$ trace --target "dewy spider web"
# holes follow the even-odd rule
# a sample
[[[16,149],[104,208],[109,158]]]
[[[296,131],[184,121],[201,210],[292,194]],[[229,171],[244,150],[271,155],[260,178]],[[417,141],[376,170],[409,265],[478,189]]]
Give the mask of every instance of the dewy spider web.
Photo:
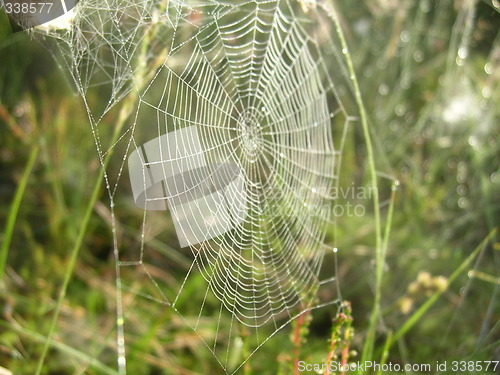
[[[185,320],[197,333],[205,320],[214,322],[215,335],[209,339],[199,335],[227,373],[241,368],[228,368],[239,325],[246,327],[257,349],[298,314],[322,305],[337,303],[340,297],[321,302],[317,297],[318,287],[336,279],[331,269],[325,281],[319,280],[323,257],[335,247],[325,244],[327,232],[335,223],[332,207],[335,196],[332,192],[337,185],[343,141],[350,119],[342,99],[351,90],[339,44],[325,9],[314,2],[268,1],[87,1],[79,1],[71,28],[56,31],[47,26],[42,32],[57,39],[68,67],[87,108],[111,203],[118,283],[121,287],[120,273],[127,269],[147,276],[157,292],[146,297],[170,306],[184,319],[187,306],[199,305],[197,318]],[[167,220],[176,224],[179,242],[184,233],[191,252],[191,264],[177,290],[173,291],[150,271],[158,259],[150,245],[152,227]],[[119,237],[120,209],[130,209],[132,198],[123,196],[129,185],[124,173],[141,177],[137,188],[142,198],[136,198],[134,211],[143,216],[139,244],[125,246]],[[224,183],[224,190],[209,190],[218,184],[216,176],[223,165],[230,165],[238,183]],[[200,273],[206,287],[199,296],[190,295],[185,288]],[[119,305],[119,367],[125,372],[124,336],[121,332],[123,314]],[[200,214],[209,214],[201,223],[214,221],[225,228],[211,234],[199,226]],[[184,190],[171,192],[167,181],[174,169]],[[110,116],[116,124],[110,146],[104,146]],[[113,153],[123,160],[118,172],[112,172],[108,159]],[[159,192],[149,189],[155,169],[160,175]],[[94,102],[91,91],[109,99],[104,105]],[[127,247],[137,249],[131,255]]]

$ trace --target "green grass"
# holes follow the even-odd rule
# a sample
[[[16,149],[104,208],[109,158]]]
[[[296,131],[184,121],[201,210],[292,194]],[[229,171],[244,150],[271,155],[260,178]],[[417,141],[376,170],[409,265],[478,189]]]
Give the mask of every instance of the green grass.
[[[327,254],[324,268],[337,269],[343,298],[352,302],[352,341],[338,336],[339,348],[349,343],[349,361],[374,360],[383,363],[433,363],[437,360],[494,360],[499,358],[500,311],[499,292],[500,247],[495,229],[500,219],[500,181],[498,127],[500,91],[498,69],[498,11],[489,2],[409,2],[407,8],[386,1],[359,4],[335,0],[338,16],[337,33],[347,49],[349,73],[354,76],[354,98],[346,104],[360,116],[346,134],[341,185],[373,186],[379,192],[373,201],[360,201],[366,208],[365,216],[339,220],[337,228],[328,235],[328,241],[340,249],[338,255]],[[215,359],[173,310],[144,296],[155,296],[156,290],[137,269],[122,269],[124,313],[117,313],[116,297],[122,286],[117,284],[110,223],[113,218],[91,132],[81,100],[67,89],[64,79],[46,51],[24,34],[10,35],[4,19],[0,23],[0,201],[0,366],[18,374],[117,374],[124,369],[117,369],[117,329],[125,328],[127,368],[129,374],[186,374],[221,373]],[[293,373],[294,349],[302,360],[321,363],[327,359],[337,308],[314,310],[297,346],[290,328],[267,343],[239,373],[258,374]],[[191,256],[175,248],[173,229],[169,227],[148,244],[155,277],[166,290],[178,288]],[[123,212],[116,220],[123,257],[134,259],[133,245],[140,235],[141,214],[117,198]],[[101,135],[112,143],[122,126],[130,120],[130,108],[112,112],[101,124]],[[448,111],[463,95],[472,107],[461,117],[450,122]],[[198,296],[204,285],[200,276],[185,286],[186,296]],[[113,173],[119,168],[121,156],[118,151],[103,161]],[[189,298],[182,301],[187,320],[197,316],[197,306],[189,306]],[[469,47],[469,56],[457,66],[457,52],[464,43]],[[215,329],[208,321],[200,330],[208,338]],[[244,352],[253,344],[242,332]],[[497,67],[490,75],[484,71],[487,63]],[[119,197],[131,194],[121,183]],[[363,23],[369,22],[370,32],[362,35]],[[168,221],[159,219],[157,227],[165,226]],[[446,279],[445,289],[435,284]],[[123,316],[124,328],[116,323]]]
[[[8,255],[13,233],[15,227],[16,221],[22,201],[23,196],[25,192],[27,184],[37,158],[39,151],[38,147],[34,147],[31,152],[30,157],[16,191],[9,213],[5,230],[3,237],[2,246],[0,250],[0,279],[4,278],[5,269]]]

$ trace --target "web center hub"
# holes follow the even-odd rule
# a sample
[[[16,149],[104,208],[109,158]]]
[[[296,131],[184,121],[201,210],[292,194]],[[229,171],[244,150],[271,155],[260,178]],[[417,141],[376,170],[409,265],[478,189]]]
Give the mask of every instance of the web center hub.
[[[237,128],[239,134],[240,144],[244,154],[251,163],[255,162],[258,158],[263,148],[262,125],[260,122],[255,109],[251,108],[240,114],[238,121]]]

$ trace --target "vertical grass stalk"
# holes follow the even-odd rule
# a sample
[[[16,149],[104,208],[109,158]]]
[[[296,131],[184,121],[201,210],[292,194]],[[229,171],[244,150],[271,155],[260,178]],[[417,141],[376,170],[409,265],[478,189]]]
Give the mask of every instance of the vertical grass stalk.
[[[39,150],[38,146],[34,146],[32,150],[27,164],[15,193],[15,195],[10,208],[0,254],[0,284],[4,277],[8,255],[16,221],[29,178],[33,169],[35,163],[38,156]]]
[[[382,241],[382,229],[378,191],[377,175],[376,170],[374,152],[368,124],[368,120],[365,108],[353,63],[342,28],[335,9],[333,0],[329,0],[330,5],[329,14],[335,25],[336,31],[341,43],[342,51],[345,57],[349,74],[353,87],[356,103],[359,109],[360,119],[367,152],[368,166],[370,177],[370,185],[374,192],[373,199],[375,223],[375,238],[376,266],[375,297],[369,323],[369,327],[365,341],[361,360],[365,361],[372,357],[376,333],[376,327],[380,314],[381,289],[383,270],[385,259]]]

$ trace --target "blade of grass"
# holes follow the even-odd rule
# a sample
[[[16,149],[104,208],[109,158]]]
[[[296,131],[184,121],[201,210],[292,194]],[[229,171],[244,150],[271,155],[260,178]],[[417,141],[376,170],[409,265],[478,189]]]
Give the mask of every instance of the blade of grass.
[[[480,332],[476,342],[475,348],[478,352],[485,342],[488,335],[488,333],[490,322],[494,321],[495,307],[497,303],[497,298],[500,293],[500,284],[496,284],[485,315],[484,319],[482,323]],[[493,333],[495,326],[491,331]],[[497,323],[498,325],[498,320]]]
[[[385,343],[384,346],[380,361],[380,368],[378,372],[377,371],[377,375],[383,375],[383,371],[382,370],[387,361],[389,354],[389,348],[392,338],[392,331],[390,331],[388,335]]]
[[[103,374],[112,375],[117,375],[117,371],[107,366],[100,361],[95,358],[90,356],[83,352],[79,351],[72,347],[56,341],[51,341],[50,346],[70,356],[81,360],[88,364],[91,367]],[[18,333],[27,337],[35,342],[43,343],[48,341],[46,337],[20,326],[17,324],[9,324],[5,322],[0,321],[0,325],[10,329],[14,329]]]
[[[392,227],[392,221],[394,209],[395,197],[396,192],[398,187],[400,183],[397,180],[393,182],[391,189],[391,194],[386,223],[383,242],[382,247],[382,258],[385,263],[386,254],[388,246],[388,242],[390,237],[390,231]],[[380,361],[380,367],[382,368],[388,359],[390,346],[391,341],[393,332],[390,331],[384,345],[383,350]],[[376,375],[382,375],[381,369]],[[380,278],[380,283],[382,280]]]
[[[392,184],[391,189],[391,193],[387,216],[385,225],[384,236],[382,243],[376,251],[377,260],[376,269],[376,273],[375,298],[371,316],[370,316],[368,332],[364,344],[362,356],[362,363],[373,358],[373,354],[376,338],[377,323],[381,315],[381,302],[382,290],[383,274],[392,224],[396,192],[400,182],[396,180]]]
[[[32,150],[27,164],[24,170],[22,177],[16,190],[16,192],[10,208],[3,240],[3,242],[0,254],[0,281],[2,281],[4,276],[10,246],[16,222],[20,207],[26,188],[27,184],[35,163],[38,156],[39,150],[38,146],[35,146]]]
[[[376,331],[376,326],[380,313],[381,287],[384,263],[384,255],[382,241],[382,227],[380,215],[380,206],[379,202],[377,177],[374,154],[368,122],[368,118],[355,71],[354,66],[340,22],[337,13],[335,9],[334,0],[329,0],[330,9],[325,9],[335,24],[336,32],[341,43],[342,51],[345,57],[350,78],[353,86],[355,99],[359,109],[363,135],[366,147],[368,166],[370,177],[370,183],[374,192],[373,197],[375,224],[375,238],[376,242],[375,246],[376,258],[376,275],[375,296],[368,331],[363,350],[361,361],[363,362],[372,357]]]
[[[406,334],[425,314],[444,293],[455,279],[461,274],[463,273],[466,268],[482,250],[484,250],[486,245],[495,234],[497,230],[493,229],[488,235],[472,252],[459,266],[452,274],[449,278],[447,285],[447,287],[435,292],[415,313],[414,312],[394,335],[391,340],[388,347],[390,349],[395,342]]]
[[[500,285],[500,277],[498,277],[479,271],[473,270],[469,272],[469,276],[470,278],[474,278],[490,283],[494,285]]]
[[[103,176],[100,175],[95,184],[94,189],[86,209],[84,217],[81,224],[80,229],[69,259],[61,288],[58,296],[54,313],[44,345],[41,356],[39,360],[35,374],[40,375],[49,348],[52,344],[55,329],[61,310],[64,299],[66,295],[67,288],[71,279],[76,263],[87,229],[95,204],[100,194],[103,180]]]

